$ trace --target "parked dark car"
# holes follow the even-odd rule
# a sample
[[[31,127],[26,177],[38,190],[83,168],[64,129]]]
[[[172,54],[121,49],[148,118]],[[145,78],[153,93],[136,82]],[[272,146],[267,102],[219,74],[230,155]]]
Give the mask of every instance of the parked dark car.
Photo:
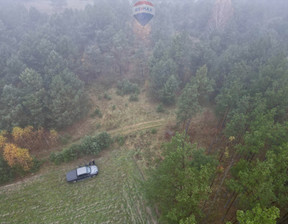
[[[66,178],[67,182],[76,182],[80,180],[86,179],[87,178],[91,178],[97,175],[98,173],[98,167],[95,165],[85,165],[71,171],[70,171],[66,174]]]

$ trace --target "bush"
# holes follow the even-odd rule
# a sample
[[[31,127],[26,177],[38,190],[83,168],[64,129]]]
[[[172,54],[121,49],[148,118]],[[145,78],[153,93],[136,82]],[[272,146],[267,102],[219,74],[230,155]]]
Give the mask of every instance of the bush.
[[[33,173],[38,171],[43,163],[43,161],[41,161],[35,158],[33,158],[33,165],[29,171],[25,171],[21,168],[23,167],[13,167],[11,168],[2,156],[1,154],[0,156],[0,184],[4,184],[14,179],[18,176],[21,176],[26,175],[29,173]]]
[[[82,152],[81,147],[79,144],[75,144],[71,146],[70,145],[71,153],[75,154],[75,158],[76,160],[79,156],[84,155],[86,155]]]
[[[164,107],[163,104],[159,104],[156,110],[158,113],[164,113],[165,109],[164,111]]]
[[[134,94],[130,96],[129,101],[135,101],[133,102],[139,101],[138,96],[139,95]]]
[[[63,158],[64,162],[67,162],[72,161],[77,158],[77,154],[73,151],[73,148],[69,147],[71,148],[67,148],[62,151]]]
[[[156,134],[157,133],[157,129],[153,128],[151,131],[152,134]]]
[[[84,154],[93,154],[95,155],[101,151],[101,148],[97,141],[97,139],[96,137],[86,136],[82,141],[80,146],[81,150]]]
[[[60,163],[72,161],[76,159],[82,154],[80,150],[80,146],[75,144],[76,145],[73,145],[68,148],[63,149],[61,152],[57,152],[57,153],[52,152],[50,155],[50,161],[54,162],[57,165],[62,164]]]
[[[11,169],[7,163],[0,154],[0,184],[2,184],[8,182],[8,181],[13,179],[15,175],[13,171],[13,169]]]
[[[103,117],[101,110],[100,112],[100,109],[96,108],[98,109],[94,109],[96,110],[92,113],[91,117],[99,116],[97,117],[101,118]]]
[[[122,96],[125,95],[132,94],[136,94],[136,95],[140,93],[139,89],[137,84],[133,83],[132,83],[129,81],[125,79],[123,80],[118,82],[117,86],[118,90],[117,89],[117,94]]]
[[[96,124],[96,129],[100,129],[101,128],[101,124],[99,123]]]
[[[120,145],[118,146],[123,146],[125,144],[126,138],[127,137],[122,136],[119,136],[115,137],[116,142]]]
[[[100,144],[101,150],[102,150],[109,147],[112,143],[112,141],[111,137],[108,133],[104,132],[103,132],[99,134],[96,138],[98,142],[99,146]]]
[[[41,166],[44,162],[43,160],[40,160],[34,157],[33,160],[33,167],[28,171],[32,173],[39,171],[39,170]]]
[[[53,162],[55,162],[56,158],[56,153],[54,152],[52,152],[49,157],[49,160]]]
[[[50,155],[50,161],[54,162],[57,166],[58,165],[64,162],[64,157],[62,152],[54,153],[53,151]]]
[[[68,144],[70,140],[72,137],[68,134],[64,134],[63,136],[59,136],[61,137],[59,138],[62,145],[64,145]]]
[[[104,93],[104,94],[103,98],[107,100],[111,100],[112,99],[110,95],[107,94],[109,93]]]
[[[58,153],[52,152],[50,155],[50,161],[51,161],[57,165],[58,165],[64,162],[68,162],[76,159],[80,157],[80,156],[87,155],[91,154],[96,155],[101,151],[106,148],[109,147],[112,142],[110,135],[105,132],[103,132],[96,136],[86,136],[82,141],[80,144],[75,144],[68,148],[63,149],[61,152],[56,152]]]

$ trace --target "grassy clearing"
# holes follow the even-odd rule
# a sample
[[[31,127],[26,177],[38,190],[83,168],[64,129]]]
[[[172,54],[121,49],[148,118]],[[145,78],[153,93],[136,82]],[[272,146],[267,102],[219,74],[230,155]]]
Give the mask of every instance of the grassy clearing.
[[[63,136],[69,136],[68,144],[75,143],[86,135],[93,135],[98,132],[107,131],[113,136],[118,136],[123,138],[123,146],[102,152],[100,157],[95,160],[100,169],[98,177],[74,184],[66,184],[65,173],[88,161],[93,158],[83,158],[73,162],[59,166],[46,165],[34,176],[7,186],[0,187],[0,223],[104,223],[138,223],[157,223],[157,219],[152,209],[145,204],[140,182],[146,175],[145,171],[146,167],[153,167],[158,160],[162,158],[160,145],[164,140],[166,128],[175,124],[175,108],[169,108],[169,111],[160,114],[156,112],[157,104],[150,103],[144,92],[140,93],[138,102],[129,102],[129,96],[118,96],[114,88],[104,91],[92,87],[90,91],[91,103],[91,114],[98,108],[104,116],[88,116],[63,132]],[[197,117],[191,122],[193,127],[189,130],[194,139],[206,139],[207,135],[206,130],[208,126],[199,126],[202,120],[214,120],[209,111],[202,116]],[[110,100],[104,99],[98,96],[106,92],[110,96]],[[43,152],[42,159],[49,156],[50,150]],[[199,128],[204,131],[199,132]]]
[[[65,130],[64,133],[71,135],[71,142],[79,139],[86,135],[92,135],[98,132],[107,131],[112,134],[127,134],[136,131],[163,126],[170,122],[175,122],[175,108],[169,108],[166,113],[157,113],[157,104],[153,103],[146,95],[146,92],[141,91],[140,95],[138,96],[139,100],[136,102],[129,102],[129,96],[120,96],[116,94],[117,89],[113,88],[102,90],[103,87],[96,85],[89,87],[89,94],[91,102],[91,110],[90,115]],[[96,110],[101,112],[102,117],[96,116],[91,116]],[[108,100],[103,97],[106,94],[112,98]]]
[[[50,167],[50,170],[22,184],[11,185],[0,189],[0,217],[1,223],[122,223],[154,223],[154,217],[149,213],[142,199],[142,193],[139,181],[142,177],[134,158],[135,151],[124,149],[105,151],[102,156],[95,160],[98,166],[100,171],[97,177],[74,184],[68,184],[65,180],[65,173],[70,170],[85,162],[85,158],[62,166]],[[86,162],[90,159],[86,157]]]
[[[65,173],[88,161],[93,158],[83,158],[73,162],[59,166],[54,166],[47,164],[35,175],[22,181],[9,185],[0,188],[0,223],[114,223],[157,223],[153,210],[144,204],[140,181],[145,175],[145,169],[153,164],[160,156],[159,146],[163,140],[164,131],[167,124],[175,122],[175,112],[172,108],[168,113],[159,114],[156,110],[157,104],[151,103],[142,90],[138,102],[129,102],[129,96],[118,96],[115,89],[103,90],[91,87],[89,93],[91,100],[91,114],[98,108],[104,116],[88,116],[63,132],[63,136],[70,136],[66,145],[77,142],[85,135],[93,135],[98,132],[107,131],[113,136],[125,136],[125,144],[121,147],[117,146],[115,149],[102,152],[100,157],[95,160],[100,169],[98,177],[74,184],[66,184]],[[52,149],[43,152],[42,159],[49,156]],[[108,100],[102,97],[105,92],[112,98]],[[152,133],[155,128],[156,132]]]

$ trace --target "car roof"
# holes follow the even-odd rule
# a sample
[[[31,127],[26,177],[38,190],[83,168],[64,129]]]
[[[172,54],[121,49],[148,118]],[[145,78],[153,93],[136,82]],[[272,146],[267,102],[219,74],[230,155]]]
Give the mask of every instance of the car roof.
[[[78,176],[83,174],[87,174],[88,172],[88,170],[86,166],[84,167],[77,168],[77,174]]]

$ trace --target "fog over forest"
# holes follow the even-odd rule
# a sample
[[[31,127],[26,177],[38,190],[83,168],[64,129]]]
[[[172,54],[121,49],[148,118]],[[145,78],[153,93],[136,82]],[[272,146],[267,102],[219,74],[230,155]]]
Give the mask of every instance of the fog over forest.
[[[0,223],[168,223],[191,224],[288,224],[288,0],[150,0],[0,0]],[[67,172],[80,167],[90,168],[93,159],[100,171],[96,178],[78,183],[68,184]]]

